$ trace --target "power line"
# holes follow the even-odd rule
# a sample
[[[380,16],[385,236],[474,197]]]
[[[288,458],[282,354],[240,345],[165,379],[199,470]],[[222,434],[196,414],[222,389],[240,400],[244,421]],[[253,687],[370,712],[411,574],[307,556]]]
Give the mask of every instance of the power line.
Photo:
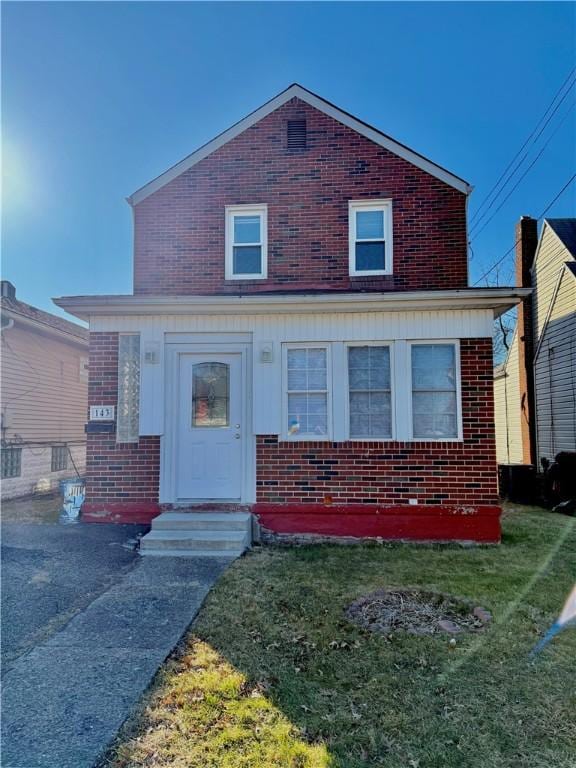
[[[516,245],[520,242],[521,238],[518,238],[512,246],[512,247],[505,252],[479,279],[475,281],[473,285],[476,285],[486,278],[492,271],[498,267],[511,252],[515,249]],[[576,173],[571,176],[571,177],[537,218],[538,221],[542,219],[554,204],[574,181],[576,178]]]
[[[562,119],[558,124],[530,165],[524,171],[516,183],[492,214],[476,232],[472,239],[476,239],[479,235],[488,225],[501,209],[528,173],[537,162],[544,152],[547,147],[564,123],[571,111],[575,107],[576,102],[573,102],[564,115]],[[477,225],[480,221],[480,218],[477,223]]]
[[[532,139],[534,144],[535,143],[550,121],[564,99],[570,91],[574,83],[571,84],[562,98],[555,108],[551,115],[546,119],[548,113],[553,106],[556,100],[566,85],[570,80],[576,71],[576,66],[570,72],[558,90],[544,113],[531,133],[506,167],[490,191],[482,201],[471,219],[471,224],[475,221],[484,205],[490,198],[524,149]],[[511,177],[524,160],[528,153],[527,152],[518,165],[513,171],[510,176]],[[533,139],[539,128],[541,123],[546,120],[538,135]]]

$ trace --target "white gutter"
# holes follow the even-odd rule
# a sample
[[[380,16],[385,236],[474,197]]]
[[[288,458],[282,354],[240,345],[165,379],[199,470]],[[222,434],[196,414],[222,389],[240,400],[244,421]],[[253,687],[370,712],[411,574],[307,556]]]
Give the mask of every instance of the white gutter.
[[[44,334],[50,335],[67,342],[88,348],[89,342],[88,338],[83,338],[75,334],[45,323],[40,320],[36,320],[11,309],[3,307],[2,314],[10,318],[12,325],[3,327],[2,331],[7,330],[16,323],[28,329]]]
[[[206,315],[273,314],[351,312],[424,311],[470,309],[492,310],[496,317],[519,303],[531,293],[532,288],[471,288],[458,290],[373,293],[248,295],[238,296],[143,296],[135,295],[70,296],[53,299],[54,303],[76,317],[86,320],[92,315],[138,315],[161,314],[174,315],[201,314]]]

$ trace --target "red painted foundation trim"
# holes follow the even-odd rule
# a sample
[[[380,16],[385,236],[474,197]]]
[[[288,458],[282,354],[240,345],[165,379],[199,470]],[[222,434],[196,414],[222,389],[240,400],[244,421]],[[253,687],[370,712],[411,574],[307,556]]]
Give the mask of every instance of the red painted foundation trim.
[[[276,533],[298,534],[309,533],[337,536],[380,538],[390,540],[398,539],[421,541],[472,541],[482,543],[500,543],[500,506],[478,505],[473,506],[465,505],[444,506],[428,505],[396,505],[390,506],[352,505],[290,504],[256,503],[253,509],[263,527]]]
[[[81,510],[81,520],[84,522],[97,523],[119,523],[150,524],[153,518],[160,514],[160,505],[154,502],[143,501],[141,502],[133,502],[97,503],[93,502],[83,503]]]

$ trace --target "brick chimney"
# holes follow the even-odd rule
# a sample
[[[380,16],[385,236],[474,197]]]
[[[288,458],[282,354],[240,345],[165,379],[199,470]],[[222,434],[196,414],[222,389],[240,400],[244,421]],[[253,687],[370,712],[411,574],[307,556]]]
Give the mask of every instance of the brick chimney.
[[[534,394],[533,363],[534,348],[532,312],[532,296],[524,299],[518,308],[517,323],[519,379],[521,410],[521,432],[523,456],[523,463],[536,465],[535,417]],[[532,287],[531,267],[533,263],[538,241],[537,220],[527,216],[522,216],[516,226],[515,270],[517,287]]]
[[[10,281],[6,280],[2,280],[0,283],[0,292],[1,296],[14,299],[16,296],[16,290],[14,285]]]

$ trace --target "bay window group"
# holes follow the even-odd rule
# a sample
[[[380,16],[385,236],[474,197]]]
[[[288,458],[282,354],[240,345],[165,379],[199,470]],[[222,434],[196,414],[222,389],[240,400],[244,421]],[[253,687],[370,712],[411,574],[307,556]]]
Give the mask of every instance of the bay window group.
[[[290,343],[284,345],[283,366],[284,395],[283,438],[289,440],[457,440],[462,439],[460,393],[459,346],[457,341],[421,341],[398,340],[387,342],[362,342]]]

